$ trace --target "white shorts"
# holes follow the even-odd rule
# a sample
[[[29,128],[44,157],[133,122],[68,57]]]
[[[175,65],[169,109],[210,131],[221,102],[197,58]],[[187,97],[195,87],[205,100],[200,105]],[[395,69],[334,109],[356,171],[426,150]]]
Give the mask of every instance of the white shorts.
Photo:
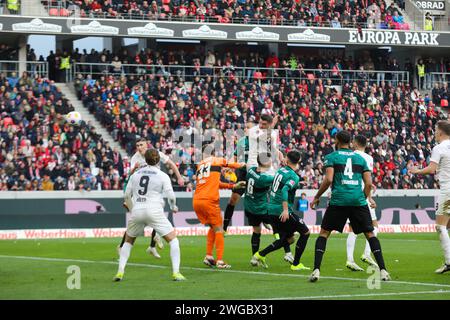
[[[436,215],[445,215],[449,216],[450,214],[450,193],[440,193],[438,199],[438,201],[436,205]]]
[[[150,209],[135,209],[132,213],[127,226],[127,234],[131,237],[136,237],[144,235],[144,230],[146,226],[153,228],[160,236],[164,236],[168,234],[174,230],[172,225],[165,215],[163,211],[157,211]]]

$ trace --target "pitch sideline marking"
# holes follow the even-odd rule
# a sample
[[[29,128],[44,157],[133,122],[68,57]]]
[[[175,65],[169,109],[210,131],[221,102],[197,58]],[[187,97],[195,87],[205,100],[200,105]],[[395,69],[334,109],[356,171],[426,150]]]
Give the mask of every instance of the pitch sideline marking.
[[[37,257],[29,256],[20,256],[0,255],[0,258],[9,258],[31,260],[45,261],[66,262],[93,263],[115,265],[119,263],[112,261],[100,261],[76,259],[56,258]],[[255,275],[260,275],[279,276],[301,278],[309,278],[309,275],[275,273],[255,271],[233,270],[220,270],[219,272],[236,273]],[[446,287],[450,288],[450,285],[443,284],[429,283],[414,282],[402,281],[393,280],[393,281],[386,282],[386,284],[390,283],[401,284],[425,286],[442,287]],[[340,280],[347,281],[359,281],[366,282],[368,279],[352,278],[341,277],[325,276],[321,276],[322,279]],[[127,263],[128,266],[132,266],[153,268],[166,269],[171,267],[165,266],[137,263]],[[189,267],[181,267],[181,269],[186,269],[190,270],[203,271],[218,272],[216,269],[207,268]]]
[[[384,296],[397,295],[404,295],[427,294],[435,294],[450,293],[450,290],[436,290],[432,291],[424,291],[406,292],[384,293],[362,294],[357,294],[335,295],[316,296],[302,297],[288,297],[266,298],[262,298],[265,300],[287,300],[315,299],[341,298],[364,297]],[[256,298],[251,300],[257,300]]]

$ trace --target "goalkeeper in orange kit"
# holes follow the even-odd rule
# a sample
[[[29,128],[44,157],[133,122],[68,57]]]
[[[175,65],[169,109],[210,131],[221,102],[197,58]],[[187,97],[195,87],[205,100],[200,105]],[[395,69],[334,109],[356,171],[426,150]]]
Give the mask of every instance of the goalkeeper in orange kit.
[[[203,155],[203,160],[197,165],[196,180],[196,188],[193,199],[193,207],[196,214],[201,223],[210,227],[207,237],[207,242],[206,255],[204,261],[205,264],[212,267],[215,266],[221,269],[226,269],[232,267],[223,261],[224,243],[224,237],[223,222],[219,202],[219,189],[239,189],[245,187],[245,180],[236,184],[230,183],[225,183],[220,181],[222,168],[225,167],[236,169],[246,165],[234,162],[229,162],[224,158],[214,156],[213,148],[210,144],[204,148]],[[212,253],[214,247],[216,248],[217,262],[214,258]]]

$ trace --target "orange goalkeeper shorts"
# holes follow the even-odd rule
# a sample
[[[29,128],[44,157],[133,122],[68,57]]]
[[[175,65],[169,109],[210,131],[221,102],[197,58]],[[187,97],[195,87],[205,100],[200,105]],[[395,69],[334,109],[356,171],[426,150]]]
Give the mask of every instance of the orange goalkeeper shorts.
[[[201,223],[205,225],[216,226],[222,226],[223,224],[219,202],[214,201],[202,200],[193,200],[193,207],[196,214]]]

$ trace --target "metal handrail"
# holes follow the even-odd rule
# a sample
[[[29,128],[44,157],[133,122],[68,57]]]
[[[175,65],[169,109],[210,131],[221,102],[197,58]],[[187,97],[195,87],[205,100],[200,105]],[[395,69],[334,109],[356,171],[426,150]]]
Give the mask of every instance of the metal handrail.
[[[253,19],[255,18],[235,18],[231,17],[227,23],[213,16],[206,16],[199,18],[196,16],[175,16],[161,12],[154,14],[152,14],[118,13],[120,14],[113,16],[105,12],[88,12],[90,13],[80,15],[80,10],[77,5],[65,0],[54,1],[49,0],[47,1],[41,1],[42,3],[47,2],[44,6],[48,11],[51,9],[57,9],[55,14],[50,15],[53,16],[66,16],[83,18],[104,19],[142,20],[151,21],[162,21],[185,22],[208,23],[244,24],[253,25],[265,25],[309,27],[342,28],[373,28],[367,23],[350,22],[346,23],[340,22],[341,27],[333,27],[332,22],[330,21],[320,22],[313,22],[283,19],[277,19],[275,24],[270,18]],[[381,26],[381,20],[374,29],[389,29],[386,25]],[[64,10],[64,14],[60,14],[62,9]]]
[[[297,81],[310,80],[313,73],[315,79],[317,74],[323,73],[322,80],[331,80],[335,83],[341,84],[356,81],[367,81],[371,82],[392,81],[396,86],[398,83],[409,82],[409,72],[403,71],[373,70],[336,70],[331,69],[281,68],[249,67],[237,67],[231,66],[213,67],[189,65],[157,65],[123,64],[121,66],[120,71],[113,71],[113,67],[111,63],[86,63],[74,62],[68,81],[73,80],[75,74],[88,75],[96,79],[100,76],[118,75],[137,76],[145,76],[151,74],[164,77],[177,77],[187,81],[191,80],[198,76],[199,78],[212,77],[215,82],[220,78],[226,78],[232,75],[241,79],[256,80],[267,83],[276,82],[283,79],[287,82],[292,80]],[[261,72],[261,77],[254,77],[257,71]],[[277,76],[276,73],[284,73],[284,76]]]
[[[0,74],[2,73],[8,76],[12,76],[13,73],[20,77],[21,76],[20,71],[21,64],[25,66],[24,71],[28,72],[33,77],[36,73],[41,77],[48,77],[48,72],[49,68],[48,66],[48,62],[38,61],[18,61],[4,60],[0,60]]]

